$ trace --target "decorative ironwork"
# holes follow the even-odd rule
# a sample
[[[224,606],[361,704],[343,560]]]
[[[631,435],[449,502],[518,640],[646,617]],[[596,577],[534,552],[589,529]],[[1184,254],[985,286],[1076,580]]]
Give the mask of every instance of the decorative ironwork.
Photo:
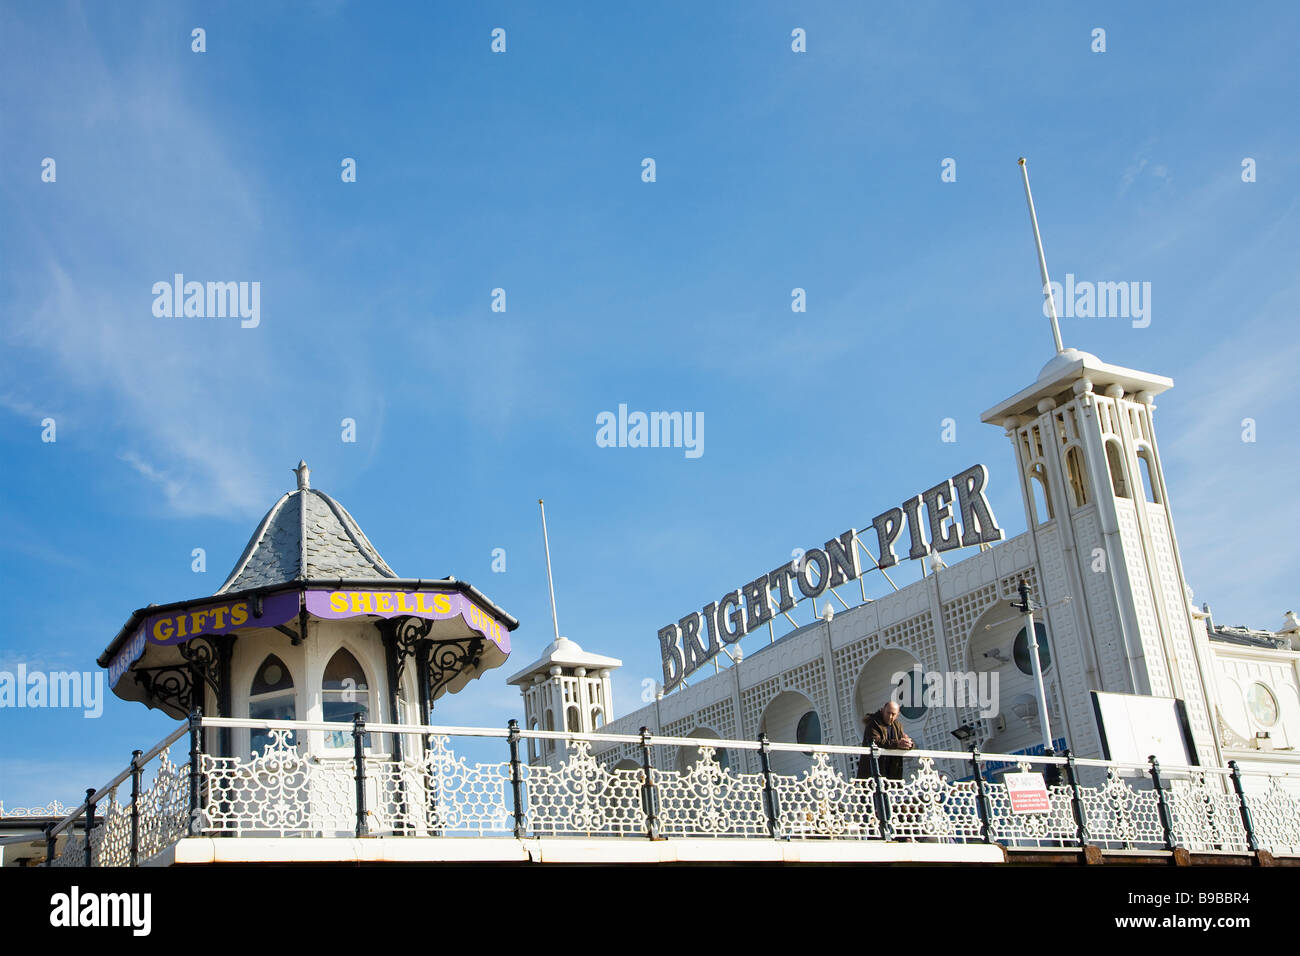
[[[1190,850],[1200,852],[1227,850],[1237,852],[1247,852],[1248,846],[1240,810],[1242,805],[1237,795],[1226,788],[1223,777],[1201,771],[1191,775],[1187,781],[1174,781],[1167,799],[1171,810],[1175,843]]]
[[[1048,786],[1048,810],[1041,813],[1022,814],[1013,812],[1008,788],[1004,782],[985,783],[985,794],[990,810],[990,826],[994,840],[1014,845],[1031,846],[1064,846],[1077,844],[1078,825],[1074,813],[1074,790],[1068,783]],[[1020,761],[1015,772],[1025,773],[1033,770],[1031,763]]]
[[[763,837],[769,835],[762,774],[737,774],[718,765],[715,747],[700,746],[698,759],[683,772],[660,771],[655,774],[659,798],[660,834],[667,837],[728,836]]]
[[[177,645],[178,649],[183,659],[189,663],[197,671],[219,699],[221,694],[221,684],[218,666],[222,655],[216,644],[209,637],[199,636]]]
[[[49,816],[58,817],[64,816],[71,810],[58,801],[52,801],[44,807],[18,807],[6,809],[0,800],[0,818],[31,817],[45,817]]]
[[[645,836],[646,822],[642,793],[645,772],[641,769],[606,770],[595,760],[586,741],[577,741],[570,745],[569,759],[558,767],[529,767],[525,779],[528,797],[528,823],[535,836]]]
[[[1262,792],[1251,792],[1247,794],[1258,842],[1262,848],[1274,854],[1283,853],[1300,854],[1300,795],[1287,791],[1277,776],[1268,779],[1267,789]]]
[[[441,690],[465,670],[478,666],[484,644],[483,637],[477,636],[450,641],[433,642],[430,647],[427,668],[429,687],[429,700],[436,698]]]
[[[386,645],[390,647],[395,665],[394,680],[393,686],[397,686],[405,670],[407,658],[416,658],[418,644],[429,636],[434,621],[412,616],[404,616],[375,622],[377,627]]]
[[[165,751],[160,755],[157,773],[151,785],[140,791],[137,801],[139,816],[137,862],[143,864],[187,835],[189,766],[176,767]],[[99,804],[90,839],[93,862],[96,867],[125,867],[133,865],[132,854],[132,809],[130,803],[119,803],[116,788]],[[46,865],[57,867],[85,867],[86,836],[70,830],[64,841],[61,853]]]
[[[1117,767],[1107,767],[1104,785],[1096,788],[1081,788],[1081,797],[1086,815],[1087,828],[1095,844],[1104,848],[1158,848],[1164,845],[1163,831],[1160,820],[1158,798],[1155,792],[1149,788],[1137,789],[1127,782]]]
[[[351,836],[358,830],[358,806],[372,835],[645,838],[649,832],[667,838],[777,838],[845,840],[884,839],[958,843],[998,842],[1011,847],[1077,847],[1081,821],[1091,843],[1107,849],[1161,849],[1169,842],[1195,852],[1249,853],[1243,802],[1248,805],[1257,847],[1275,854],[1300,854],[1300,798],[1293,778],[1211,769],[1180,770],[1160,797],[1151,779],[1113,765],[1072,766],[1067,783],[1050,787],[1047,812],[1012,814],[1006,784],[995,780],[958,780],[939,772],[935,758],[917,757],[917,770],[905,779],[849,777],[836,768],[832,755],[815,750],[806,770],[798,774],[742,773],[720,765],[714,742],[667,743],[650,737],[654,748],[689,747],[691,760],[678,771],[644,765],[612,770],[593,757],[588,741],[570,741],[563,761],[553,766],[524,766],[517,757],[522,733],[515,725],[506,738],[512,760],[471,764],[455,753],[448,734],[424,734],[419,757],[319,757],[305,753],[291,729],[272,729],[265,749],[247,759],[199,753],[195,773],[161,753],[155,778],[147,789],[134,780],[138,861],[144,863],[191,833],[243,836]],[[67,828],[57,866],[81,866],[90,854],[95,866],[132,865],[132,803],[120,804],[116,789],[98,801],[88,835]],[[192,778],[203,799],[191,805]]]
[[[150,696],[162,704],[183,711],[188,711],[193,705],[193,684],[191,668],[183,663],[149,667],[133,667],[135,678]]]
[[[198,673],[220,701],[222,697],[221,665],[223,654],[218,644],[204,635],[175,646],[184,662],[146,667],[137,666],[132,669],[136,679],[154,699],[175,709],[188,712],[201,701],[195,699],[194,675]]]
[[[873,780],[846,779],[833,769],[826,753],[816,753],[809,771],[799,776],[773,774],[772,778],[780,813],[778,824],[781,836],[802,838],[813,837],[867,838],[879,836],[879,826],[874,805],[875,785]]]

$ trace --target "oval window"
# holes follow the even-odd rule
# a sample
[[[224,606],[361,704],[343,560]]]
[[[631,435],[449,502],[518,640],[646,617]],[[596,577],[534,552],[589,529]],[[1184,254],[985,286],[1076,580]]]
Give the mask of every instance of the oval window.
[[[1256,682],[1247,691],[1247,700],[1251,713],[1259,723],[1265,726],[1272,726],[1277,722],[1279,711],[1277,701],[1269,688],[1263,684]]]
[[[1013,655],[1016,666],[1023,673],[1027,675],[1033,675],[1033,664],[1030,655],[1026,629],[1021,627],[1014,642]],[[1050,650],[1047,640],[1047,633],[1045,625],[1039,622],[1035,622],[1034,626],[1040,664],[1042,670],[1045,674],[1051,668],[1051,657]]]

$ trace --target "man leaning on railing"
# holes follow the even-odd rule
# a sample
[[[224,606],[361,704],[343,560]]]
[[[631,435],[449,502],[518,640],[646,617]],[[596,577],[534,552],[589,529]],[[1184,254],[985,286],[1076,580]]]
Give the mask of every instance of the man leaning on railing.
[[[866,716],[862,747],[869,747],[875,742],[881,749],[898,750],[914,750],[915,744],[905,731],[899,718],[900,706],[897,701],[891,700],[878,711]],[[885,778],[902,780],[903,757],[899,756],[886,756],[879,759],[880,771]],[[870,755],[864,754],[860,759],[856,776],[860,779],[871,779]]]

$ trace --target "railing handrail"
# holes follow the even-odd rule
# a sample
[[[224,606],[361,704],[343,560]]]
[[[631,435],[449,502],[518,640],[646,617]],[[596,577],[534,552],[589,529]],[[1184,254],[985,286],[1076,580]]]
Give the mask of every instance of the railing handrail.
[[[248,728],[352,733],[354,721],[314,721],[213,717],[200,718],[201,726],[216,728]],[[450,725],[398,724],[383,722],[362,722],[365,733],[451,736],[508,739],[510,729]],[[578,741],[642,745],[641,735],[537,730],[518,728],[518,739]],[[723,738],[685,737],[651,734],[644,741],[650,745],[759,751],[763,746],[760,742]],[[860,757],[871,753],[871,748],[851,745],[805,744],[769,741],[766,747],[774,752],[839,754]],[[980,765],[1029,763],[1064,767],[1071,759],[1062,755],[1026,754],[1008,754],[982,751],[977,754]],[[879,752],[883,756],[938,759],[969,763],[974,755],[969,751],[948,751],[916,748],[904,751],[880,747]],[[1149,761],[1132,762],[1087,758],[1074,758],[1075,767],[1110,769],[1146,774],[1152,769]],[[1229,776],[1233,771],[1225,767],[1161,764],[1161,773],[1176,776],[1195,773]],[[1271,777],[1296,776],[1286,771],[1253,771],[1242,768],[1242,773],[1266,774]],[[172,737],[171,742],[184,733],[187,725],[182,725]]]
[[[1296,851],[1300,838],[1294,827],[1298,775],[1283,769],[1246,771],[1287,792],[1248,798],[1240,766],[1210,767],[1104,760],[1063,755],[981,753],[976,745],[964,751],[799,743],[672,735],[523,730],[514,719],[504,728],[375,722],[296,720],[204,717],[197,711],[146,752],[136,750],[127,768],[62,817],[46,815],[47,864],[58,858],[55,837],[81,822],[84,838],[68,842],[63,855],[73,865],[136,865],[184,837],[250,833],[267,828],[278,833],[352,830],[358,840],[372,834],[443,835],[446,830],[495,831],[512,817],[514,834],[564,835],[575,828],[613,837],[679,835],[689,833],[786,839],[803,834],[894,840],[898,834],[931,834],[961,842],[1087,846],[1095,836],[1101,846],[1189,847],[1205,852]],[[315,806],[315,787],[341,785],[340,767],[325,755],[305,754],[301,730],[348,735],[352,743],[344,777],[356,778],[350,820]],[[701,751],[757,751],[759,770],[722,771],[738,788],[731,811],[718,794],[683,798],[702,774],[713,779],[726,761],[680,766]],[[1013,793],[990,789],[996,771],[1045,767],[1052,808],[1016,807]],[[225,753],[232,728],[270,729],[277,737],[262,757],[205,755],[202,729],[220,729]],[[470,765],[443,748],[450,737],[509,742],[510,761]],[[595,794],[576,796],[555,781],[590,777],[593,758],[606,776],[610,819],[586,816],[585,801],[606,799]],[[307,816],[285,819],[277,802],[265,817],[257,795],[265,774],[296,776],[282,781]],[[579,742],[558,769],[522,763],[519,740]],[[921,789],[934,788],[936,770],[948,799],[939,809],[940,822],[895,815]],[[896,783],[885,777],[880,760],[920,758],[922,776]],[[682,801],[699,797],[727,818],[685,823]],[[846,781],[854,767],[827,763],[825,754],[870,759],[871,780]],[[116,799],[100,814],[98,804],[131,778],[130,815],[118,814]],[[773,753],[818,755],[814,764],[772,771]],[[173,765],[166,751],[189,732],[189,768]],[[366,734],[394,734],[392,752],[365,752]],[[424,738],[398,766],[398,735]],[[634,775],[609,770],[614,757],[638,756]],[[152,790],[141,789],[144,766],[163,756]],[[1106,769],[1106,780],[1082,784],[1080,768]],[[0,836],[0,848],[33,842],[30,833]],[[1131,810],[1112,807],[1116,785],[1131,797]],[[1015,823],[1017,813],[1052,814],[1032,825]],[[161,816],[143,829],[141,809]],[[372,794],[370,779],[389,781]],[[458,808],[461,789],[470,796]]]
[[[188,731],[188,723],[182,723],[177,729],[161,740],[140,757],[135,759],[122,771],[95,792],[89,799],[85,800],[51,829],[49,837],[56,837],[75,822],[85,811],[87,802],[98,803],[102,798],[110,793],[130,776],[137,765],[142,767],[156,756],[166,750]]]

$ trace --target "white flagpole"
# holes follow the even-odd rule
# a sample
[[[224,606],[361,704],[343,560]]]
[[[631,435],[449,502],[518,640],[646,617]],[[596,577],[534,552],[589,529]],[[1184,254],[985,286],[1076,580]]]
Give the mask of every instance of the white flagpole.
[[[544,504],[543,500],[539,498],[539,506],[541,511],[548,578],[548,582],[554,629],[557,644],[560,639],[553,582],[545,515]]]
[[[1030,189],[1025,158],[1021,157],[1019,161],[1034,235],[1044,292],[1049,304],[1052,329],[1057,353],[1061,353],[1064,349],[1058,321],[1058,317],[1049,279],[1038,223]]]

